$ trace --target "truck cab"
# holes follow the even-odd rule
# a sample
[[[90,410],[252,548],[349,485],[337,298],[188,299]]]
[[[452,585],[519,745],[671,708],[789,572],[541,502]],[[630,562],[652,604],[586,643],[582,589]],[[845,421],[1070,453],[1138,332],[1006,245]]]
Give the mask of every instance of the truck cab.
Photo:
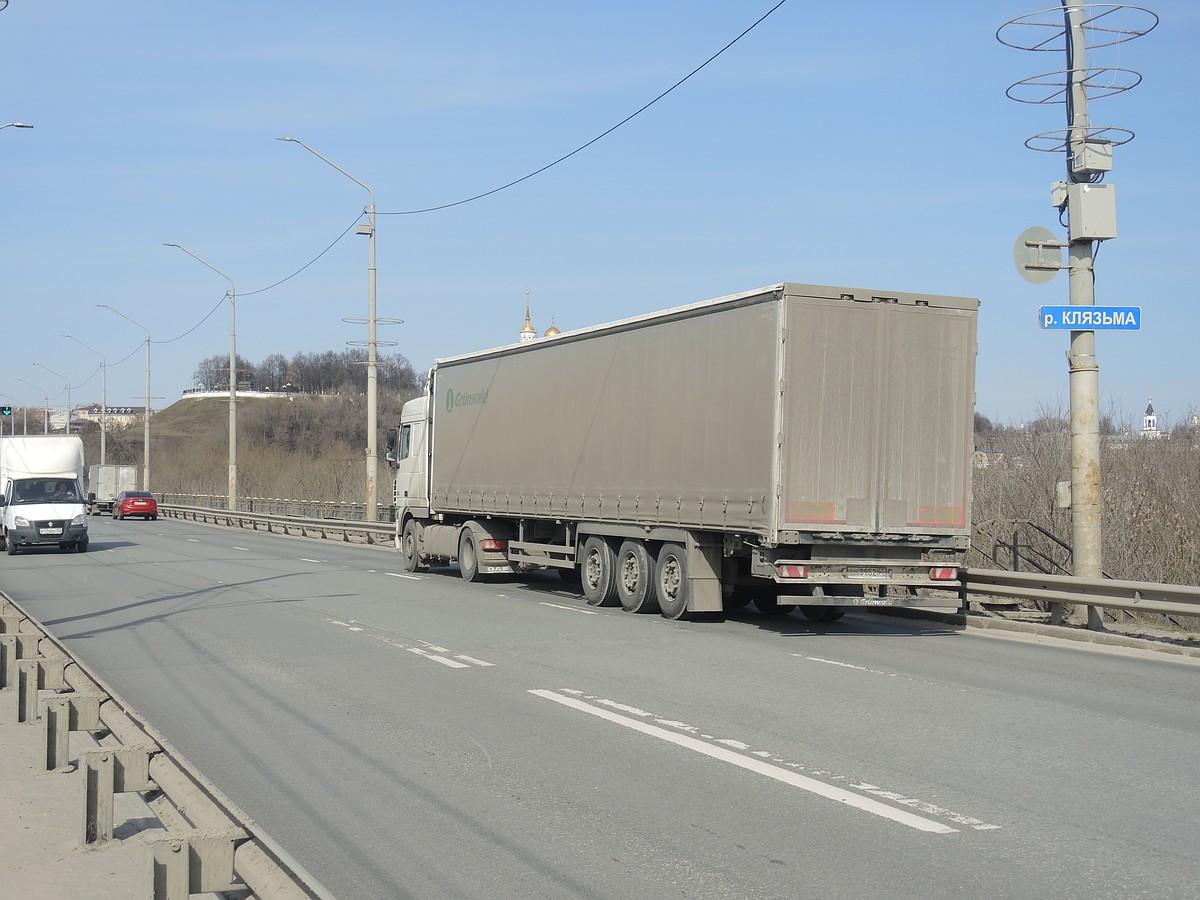
[[[402,409],[399,425],[388,429],[386,435],[386,460],[395,471],[394,500],[397,524],[401,527],[405,519],[410,516],[425,517],[429,512],[428,487],[428,452],[427,423],[428,397],[421,397],[405,403]]]

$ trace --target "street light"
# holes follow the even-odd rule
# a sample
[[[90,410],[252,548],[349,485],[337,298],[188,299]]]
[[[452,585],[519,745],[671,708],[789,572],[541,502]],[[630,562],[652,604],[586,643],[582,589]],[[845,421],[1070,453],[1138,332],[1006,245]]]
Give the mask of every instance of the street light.
[[[164,246],[178,248],[229,282],[228,292],[230,311],[229,386],[229,428],[228,509],[232,511],[237,510],[236,409],[236,369],[235,289],[233,280],[227,275],[186,248],[176,243],[164,242]]]
[[[18,122],[13,122],[2,125],[0,125],[0,129],[11,127],[23,128],[24,129],[29,129],[35,127],[31,124],[24,123]]]
[[[143,474],[143,491],[150,491],[150,386],[150,376],[151,344],[150,333],[145,326],[118,310],[106,304],[95,304],[99,308],[105,308],[130,322],[145,331],[146,360],[145,365],[145,396],[144,419]]]
[[[377,439],[377,350],[376,281],[375,204],[373,190],[361,181],[303,142],[294,137],[280,137],[276,140],[295,142],[369,192],[370,201],[366,211],[370,219],[366,226],[359,226],[358,233],[367,235],[369,240],[368,297],[368,315],[366,323],[368,327],[367,394],[366,501],[365,517],[367,521],[377,521],[377,486],[378,464]]]
[[[44,417],[44,433],[49,434],[49,417],[48,394],[45,390],[24,379],[16,379],[33,388],[38,392],[43,393],[45,406]]]
[[[54,375],[62,379],[66,382],[67,396],[67,411],[65,427],[65,433],[70,435],[70,424],[72,412],[71,395],[71,385],[68,379],[61,374],[40,363],[34,362],[33,365],[44,369]]]
[[[106,362],[103,355],[85,343],[69,334],[64,334],[63,337],[70,339],[101,358],[102,387],[101,439],[100,444],[100,464],[105,465],[106,447],[107,413],[106,392]]]

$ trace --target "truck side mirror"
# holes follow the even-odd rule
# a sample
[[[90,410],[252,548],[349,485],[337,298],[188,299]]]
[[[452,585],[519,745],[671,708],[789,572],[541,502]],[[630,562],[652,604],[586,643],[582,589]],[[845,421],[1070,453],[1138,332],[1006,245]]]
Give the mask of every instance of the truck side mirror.
[[[393,426],[386,429],[385,436],[385,441],[386,453],[385,457],[386,461],[393,464],[396,462],[395,451],[397,443],[398,428]]]
[[[95,492],[89,492],[87,495],[87,502],[90,504],[95,502],[96,496]]]

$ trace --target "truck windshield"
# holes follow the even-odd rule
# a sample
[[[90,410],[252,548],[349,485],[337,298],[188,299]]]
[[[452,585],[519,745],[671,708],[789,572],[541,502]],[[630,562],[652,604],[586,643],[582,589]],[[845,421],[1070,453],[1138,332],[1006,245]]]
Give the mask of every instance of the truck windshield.
[[[18,479],[13,482],[11,503],[16,504],[51,503],[60,502],[80,502],[80,498],[76,485],[73,481],[62,479]]]

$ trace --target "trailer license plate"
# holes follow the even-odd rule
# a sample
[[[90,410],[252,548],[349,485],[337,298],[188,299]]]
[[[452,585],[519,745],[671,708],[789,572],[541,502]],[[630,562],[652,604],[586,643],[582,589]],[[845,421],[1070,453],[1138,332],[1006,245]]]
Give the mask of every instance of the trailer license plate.
[[[888,579],[888,570],[877,568],[863,568],[855,570],[851,573],[851,577],[867,581],[880,581]]]
[[[61,528],[40,528],[40,534],[45,535],[62,535],[63,529]]]

